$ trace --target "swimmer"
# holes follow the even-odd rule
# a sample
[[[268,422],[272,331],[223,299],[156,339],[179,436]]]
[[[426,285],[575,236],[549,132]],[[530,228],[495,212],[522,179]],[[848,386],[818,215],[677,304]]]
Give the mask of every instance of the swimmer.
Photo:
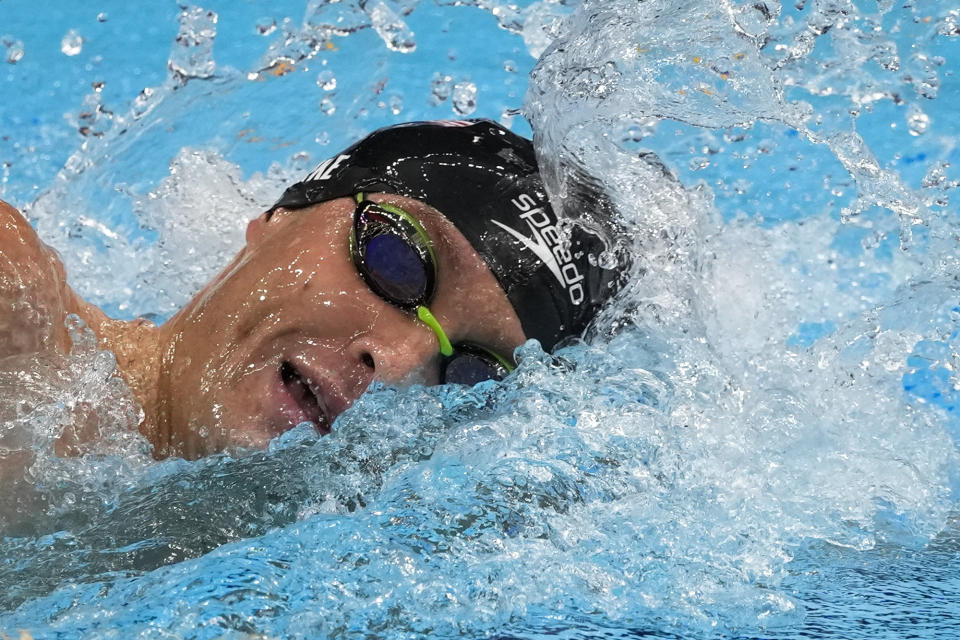
[[[144,320],[119,321],[83,300],[67,284],[63,264],[16,210],[0,201],[0,358],[39,352],[66,354],[71,345],[64,318],[75,313],[117,358],[117,370],[144,411],[140,431],[152,443],[154,456],[196,458],[226,449],[265,447],[270,439],[305,421],[326,435],[335,421],[375,380],[394,385],[458,383],[468,385],[505,376],[514,368],[513,350],[532,337],[548,351],[567,338],[580,336],[605,302],[620,288],[626,269],[598,268],[596,258],[605,245],[597,236],[578,227],[563,231],[547,198],[531,142],[487,120],[407,123],[382,129],[327,160],[283,193],[275,205],[248,224],[245,245],[229,265],[162,326]],[[612,222],[612,214],[601,198],[576,204],[595,208],[590,220]]]

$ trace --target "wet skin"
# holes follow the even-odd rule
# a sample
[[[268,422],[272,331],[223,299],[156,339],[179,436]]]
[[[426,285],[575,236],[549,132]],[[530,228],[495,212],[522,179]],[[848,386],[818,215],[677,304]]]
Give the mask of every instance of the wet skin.
[[[264,447],[270,439],[307,420],[322,433],[329,433],[334,419],[355,401],[375,379],[393,385],[437,384],[440,358],[437,336],[425,325],[377,296],[366,286],[350,259],[348,238],[355,202],[347,197],[300,210],[264,214],[249,223],[246,246],[220,274],[160,328],[141,321],[126,323],[110,319],[71,293],[60,314],[75,312],[87,321],[104,346],[117,354],[120,372],[145,410],[140,430],[153,443],[155,457],[174,455],[195,458],[229,448]],[[464,237],[439,212],[415,200],[376,193],[368,198],[402,207],[421,221],[435,245],[438,271],[437,290],[430,308],[452,341],[471,341],[508,356],[525,339],[519,320],[495,278]]]

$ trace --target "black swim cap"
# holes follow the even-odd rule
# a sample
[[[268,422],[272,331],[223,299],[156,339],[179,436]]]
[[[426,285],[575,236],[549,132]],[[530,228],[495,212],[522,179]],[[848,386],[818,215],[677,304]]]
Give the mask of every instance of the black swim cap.
[[[617,268],[609,269],[597,265],[608,245],[598,236],[577,225],[560,225],[546,195],[531,142],[487,119],[407,123],[381,129],[319,165],[304,180],[288,188],[272,208],[295,209],[361,192],[385,192],[413,198],[434,207],[453,223],[485,261],[514,307],[527,338],[536,338],[547,352],[565,337],[580,336],[602,306],[622,285],[626,272],[622,254]],[[595,190],[588,190],[572,204],[581,209],[572,217],[588,217],[594,223],[608,221],[611,233],[616,229],[611,204]],[[590,216],[579,216],[585,208],[590,208]],[[571,206],[563,207],[570,218]]]

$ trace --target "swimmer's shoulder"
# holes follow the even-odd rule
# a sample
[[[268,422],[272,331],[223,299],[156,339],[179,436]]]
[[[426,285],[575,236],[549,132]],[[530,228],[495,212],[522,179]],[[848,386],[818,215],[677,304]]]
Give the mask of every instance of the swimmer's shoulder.
[[[69,344],[63,321],[74,305],[74,295],[67,285],[64,267],[56,252],[42,242],[30,224],[14,207],[0,199],[0,357],[41,351],[51,348],[63,351]]]

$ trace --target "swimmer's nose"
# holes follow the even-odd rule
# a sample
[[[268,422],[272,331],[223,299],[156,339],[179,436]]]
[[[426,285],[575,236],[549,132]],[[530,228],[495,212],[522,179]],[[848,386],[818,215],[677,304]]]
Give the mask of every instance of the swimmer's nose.
[[[366,383],[375,380],[390,384],[405,386],[416,384],[432,385],[439,381],[438,367],[441,348],[434,333],[427,325],[412,319],[405,319],[400,321],[391,321],[388,326],[378,326],[355,339],[351,345],[348,356],[363,373]]]

